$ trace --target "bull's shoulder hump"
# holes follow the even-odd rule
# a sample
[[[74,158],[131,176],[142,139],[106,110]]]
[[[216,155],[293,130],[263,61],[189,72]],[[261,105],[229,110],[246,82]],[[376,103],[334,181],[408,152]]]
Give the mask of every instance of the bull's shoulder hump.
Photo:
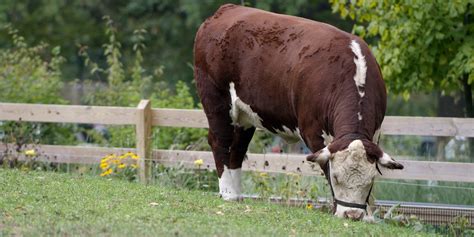
[[[226,3],[228,4],[224,4],[220,6],[214,15],[220,13],[227,11],[227,10],[237,8],[241,6],[230,3]]]
[[[238,24],[246,23],[248,27],[269,27],[275,25],[275,24],[286,27],[290,27],[296,30],[302,30],[317,33],[326,32],[334,35],[345,36],[349,36],[350,34],[334,26],[321,22],[296,16],[287,15],[270,12],[259,9],[229,4],[225,4],[218,9],[215,14],[206,20],[207,24],[214,25],[212,30],[218,30],[221,28],[226,29]]]
[[[260,11],[257,9],[255,9],[232,4],[225,4],[221,6],[220,6],[216,12],[205,21],[210,22],[217,22],[221,23],[226,22],[233,21],[241,16],[251,12]]]

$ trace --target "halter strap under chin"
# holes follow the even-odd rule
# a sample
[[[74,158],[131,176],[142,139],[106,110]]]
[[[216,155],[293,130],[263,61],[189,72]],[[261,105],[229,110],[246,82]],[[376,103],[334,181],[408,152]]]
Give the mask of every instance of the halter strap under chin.
[[[338,205],[344,206],[346,207],[357,208],[365,210],[367,209],[367,206],[370,196],[373,186],[373,182],[368,193],[366,200],[364,204],[354,203],[347,202],[337,199],[336,200],[335,194],[333,189],[331,180],[330,171],[331,169],[329,163],[330,163],[329,160],[326,164],[326,168],[327,172],[326,173],[326,177],[328,181],[330,187],[334,202],[334,207],[336,207]],[[382,175],[377,165],[376,163],[376,167],[380,174]]]

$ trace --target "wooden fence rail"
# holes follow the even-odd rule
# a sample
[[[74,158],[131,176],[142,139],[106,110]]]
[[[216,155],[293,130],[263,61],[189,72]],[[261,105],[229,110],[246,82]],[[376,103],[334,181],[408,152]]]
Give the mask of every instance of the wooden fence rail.
[[[41,152],[52,161],[62,163],[98,163],[101,157],[111,153],[119,153],[125,151],[135,151],[141,158],[139,176],[142,181],[146,182],[149,176],[149,162],[155,160],[167,165],[174,165],[181,163],[190,168],[195,168],[194,160],[202,158],[205,164],[201,167],[214,169],[214,164],[211,152],[171,150],[150,150],[150,132],[152,126],[208,128],[207,120],[203,112],[199,110],[165,109],[151,109],[150,101],[142,100],[137,108],[123,107],[48,105],[32,104],[0,103],[0,121],[16,121],[39,122],[104,124],[113,125],[134,125],[136,129],[137,148],[106,148],[41,145]],[[412,117],[387,116],[382,125],[382,133],[386,135],[454,136],[474,137],[474,119],[456,118]],[[474,182],[474,175],[470,175],[474,170],[474,164],[468,163],[416,161],[407,160],[407,157],[396,157],[405,165],[405,169],[394,171],[384,169],[382,178],[393,179],[435,180],[446,181]],[[296,172],[305,175],[321,175],[321,170],[313,164],[306,163],[305,156],[292,154],[249,154],[249,158],[243,165],[244,170],[267,172]]]
[[[112,125],[135,125],[138,108],[122,107],[88,106],[64,105],[19,104],[19,103],[0,103],[0,120],[39,122],[103,124]],[[382,132],[386,135],[409,135],[432,136],[457,136],[474,137],[474,119],[468,118],[450,118],[428,117],[386,116],[382,126]],[[151,109],[151,124],[154,126],[204,128],[208,127],[207,120],[202,110],[176,109]]]

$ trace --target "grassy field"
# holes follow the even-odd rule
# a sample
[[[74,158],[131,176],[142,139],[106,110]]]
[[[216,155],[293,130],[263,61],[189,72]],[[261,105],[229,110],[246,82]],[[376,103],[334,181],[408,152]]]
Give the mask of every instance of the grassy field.
[[[386,224],[369,224],[338,219],[328,214],[302,208],[287,207],[269,203],[247,200],[240,203],[231,203],[220,200],[215,194],[196,191],[180,190],[156,186],[146,186],[136,183],[89,176],[78,176],[48,172],[27,172],[0,169],[0,235],[35,236],[47,235],[74,236],[233,236],[324,236],[332,235],[341,236],[403,236],[426,235],[407,228],[394,227]]]

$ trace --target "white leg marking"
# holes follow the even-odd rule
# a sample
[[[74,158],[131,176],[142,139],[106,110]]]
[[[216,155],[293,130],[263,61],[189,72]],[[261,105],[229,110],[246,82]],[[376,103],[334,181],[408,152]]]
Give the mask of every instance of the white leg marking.
[[[356,65],[356,72],[354,76],[354,80],[358,91],[360,96],[361,97],[362,97],[366,94],[364,92],[360,90],[360,87],[362,87],[365,85],[366,75],[367,68],[365,58],[361,51],[360,45],[354,40],[352,40],[351,43],[350,47],[355,55],[356,55],[356,58],[354,58],[354,62]]]
[[[230,201],[239,200],[241,197],[241,168],[237,169],[228,169],[225,165],[224,167],[224,171],[222,174],[221,178],[219,178],[219,192],[223,199],[226,200],[232,200]]]

